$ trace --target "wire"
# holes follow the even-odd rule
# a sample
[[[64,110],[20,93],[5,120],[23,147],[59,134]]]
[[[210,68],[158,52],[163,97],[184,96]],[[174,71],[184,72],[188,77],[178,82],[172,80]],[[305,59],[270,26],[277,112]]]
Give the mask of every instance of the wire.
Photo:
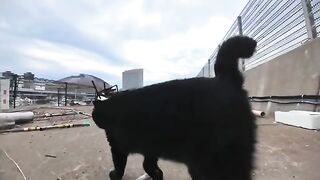
[[[16,162],[14,159],[13,160],[3,148],[2,150],[9,159],[15,164],[22,176],[23,176],[24,180],[28,180],[27,179],[20,167]]]
[[[280,52],[272,54],[272,55],[267,56],[263,56],[258,59],[255,59],[247,63],[246,64],[246,69],[248,70],[264,62],[266,62],[271,59],[276,57],[287,52],[292,49],[300,45],[300,42],[298,42],[296,43],[291,45],[286,48],[282,49]],[[303,38],[303,41],[307,39],[306,37],[304,40]]]
[[[320,95],[293,95],[291,96],[251,96],[249,97],[249,101],[254,102],[271,102],[281,104],[294,104],[299,103],[316,105],[320,105],[320,100],[319,102],[320,96]],[[287,100],[286,102],[283,100]],[[291,101],[287,101],[289,100],[291,100]],[[310,101],[310,100],[312,100],[314,101]],[[307,98],[308,100],[306,100]],[[275,100],[276,99],[278,100]]]
[[[303,95],[298,95],[282,96],[249,96],[250,99],[320,99],[320,95],[305,95],[301,94]]]
[[[250,18],[250,17],[254,17],[253,14],[258,9],[260,5],[262,0],[258,0],[260,1],[254,1],[257,2],[252,4],[256,4],[255,5],[251,11],[248,15],[249,16],[244,15],[243,18],[243,26],[244,28],[247,22]]]
[[[306,30],[304,26],[301,27],[290,34],[289,34],[283,38],[277,41],[275,41],[271,44],[268,46],[270,47],[265,46],[265,47],[261,47],[257,48],[258,53],[256,57],[259,57],[260,54],[260,57],[262,53],[265,52],[265,54],[267,54],[271,51],[275,49],[277,49],[283,46],[283,44],[287,44],[293,40],[295,40],[300,36],[297,36],[301,34],[297,34],[302,32],[303,33],[302,35],[306,33]],[[262,50],[262,48],[264,48],[266,48],[265,49]],[[286,34],[281,34],[284,35]],[[271,49],[272,48],[274,49]]]
[[[249,28],[249,30],[258,26],[256,25],[258,24],[265,18],[263,17],[267,14],[263,11],[269,11],[270,8],[265,8],[273,1],[266,1],[260,8],[256,14],[254,19],[253,17],[247,24],[247,26],[243,26],[243,29],[245,29]]]
[[[311,6],[312,9],[315,8],[315,7],[320,5],[320,1]]]
[[[272,42],[284,34],[289,31],[294,27],[295,27],[304,22],[303,15],[300,15],[298,18],[294,19],[287,24],[286,25],[284,28],[280,28],[275,32],[273,34],[269,34],[268,36],[272,36],[264,41],[258,41],[262,43],[259,44],[259,48],[262,48],[266,46],[270,43]]]
[[[281,14],[276,12],[274,15],[277,17],[275,18],[279,17],[279,20],[272,23],[274,19],[269,19],[272,21],[270,22],[269,20],[268,24],[269,28],[266,29],[261,29],[261,31],[262,33],[255,39],[258,41],[260,41],[269,34],[273,31],[278,28],[282,25],[289,19],[299,12],[299,11],[303,8],[298,6],[300,6],[298,3],[297,5],[285,14],[282,16],[279,15]],[[257,33],[253,36],[255,36],[259,33]],[[263,30],[265,31],[262,32],[262,31]]]
[[[253,26],[249,29],[248,30],[244,29],[244,31],[250,32],[251,30],[256,29],[255,33],[256,32],[260,32],[262,28],[264,28],[265,27],[267,23],[265,22],[267,22],[265,18],[271,14],[271,13],[275,8],[276,7],[281,3],[281,0],[277,0],[279,1],[275,1],[271,6],[271,7],[268,8],[266,12],[264,12],[264,13],[257,22],[259,24],[264,21],[266,21],[261,25],[259,26],[255,25]]]
[[[300,29],[299,29],[295,32],[288,35],[279,40],[279,41],[271,43],[267,46],[265,46],[263,50],[259,49],[257,50],[258,52],[255,58],[258,59],[259,59],[267,55],[270,55],[275,54],[283,50],[280,48],[288,47],[289,45],[299,43],[303,41],[298,39],[299,38],[304,35],[307,35],[307,31],[303,28],[302,28]]]
[[[252,5],[254,4],[255,0],[250,0],[245,6],[242,11],[241,10],[240,16],[244,17],[248,12],[250,10],[251,10]]]
[[[314,9],[316,8],[312,9],[312,13],[315,14],[319,12],[320,11],[320,7],[319,9]]]
[[[303,100],[299,101],[279,101],[268,99],[270,100],[258,100],[250,99],[251,102],[271,102],[279,104],[298,104],[296,103],[304,104],[319,105],[320,105],[320,102],[306,101]]]
[[[272,23],[274,19],[280,18],[279,17],[281,13],[282,15],[284,11],[285,13],[286,8],[287,10],[289,6],[290,7],[295,1],[296,0],[290,0],[292,1],[287,1],[278,8],[277,7],[277,11],[273,14],[273,16],[269,18],[269,20],[268,24]],[[242,29],[246,30],[247,28],[247,26],[243,26],[245,27]],[[255,18],[255,16],[251,16],[250,18]],[[242,23],[245,24],[245,23],[246,22]]]
[[[230,28],[225,35],[222,40],[223,41],[233,35],[234,35],[234,33],[237,28],[237,18],[233,23]]]
[[[275,34],[282,30],[282,29],[286,29],[285,23],[289,20],[293,18],[292,17],[296,15],[295,19],[293,19],[293,21],[289,21],[288,25],[289,24],[292,23],[295,20],[301,18],[299,17],[303,17],[303,13],[301,11],[302,8],[298,6],[296,6],[295,8],[286,13],[286,14],[273,24],[269,22],[268,23],[270,24],[266,24],[265,27],[269,26],[268,28],[260,29],[260,32],[253,32],[251,36],[258,36],[256,35],[261,34],[257,37],[256,38],[256,40],[260,42],[265,38],[268,36],[271,36],[272,32],[274,32],[273,34]],[[300,12],[300,15],[296,14]],[[285,26],[285,28],[284,28],[280,26]],[[275,32],[275,30],[277,29],[279,30]]]
[[[288,1],[282,5],[277,11],[266,20],[264,22],[260,27],[253,31],[251,36],[256,36],[257,34],[261,34],[256,39],[259,44],[257,48],[257,54],[248,62],[247,60],[246,66],[254,65],[270,57],[281,54],[279,48],[288,50],[288,48],[284,48],[288,44],[292,44],[288,47],[294,47],[301,42],[293,43],[289,41],[296,40],[293,38],[298,38],[306,34],[306,32],[301,32],[303,31],[303,27],[297,30],[290,34],[288,34],[280,40],[274,43],[270,44],[270,43],[284,35],[289,32],[293,27],[297,27],[298,25],[303,23],[303,14],[299,13],[302,8],[299,3],[294,5],[287,13],[282,13],[287,7],[291,7],[295,1]],[[251,33],[247,31],[255,29],[253,28],[243,30],[247,33]],[[267,36],[271,37],[264,41],[260,41]],[[294,19],[291,18],[298,14],[297,13],[301,14]],[[277,18],[279,19],[274,23],[270,23]],[[287,23],[289,24],[283,24],[290,19],[293,19]],[[284,29],[279,27],[284,26]],[[271,7],[275,4],[278,2],[275,2]],[[270,55],[267,58],[266,55]],[[261,51],[264,47],[265,49]],[[268,28],[264,28],[268,26]],[[281,16],[279,15],[284,14]],[[276,30],[278,31],[273,31]]]
[[[300,43],[296,43],[284,49],[277,53],[272,54],[272,55],[261,57],[260,60],[256,60],[256,59],[253,61],[247,63],[246,65],[246,69],[248,70],[252,68],[257,66],[258,65],[268,61],[289,51],[294,48],[300,46]],[[305,40],[308,38],[304,39]]]

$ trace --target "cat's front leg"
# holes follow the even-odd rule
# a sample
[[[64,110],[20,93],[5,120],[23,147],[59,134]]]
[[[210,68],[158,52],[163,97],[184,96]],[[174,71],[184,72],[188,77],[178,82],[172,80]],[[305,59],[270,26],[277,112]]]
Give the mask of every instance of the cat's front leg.
[[[112,160],[113,158],[114,168],[109,174],[110,180],[121,180],[124,174],[125,168],[126,166],[128,153],[121,151],[116,147],[111,145],[113,143],[110,143],[111,146]]]

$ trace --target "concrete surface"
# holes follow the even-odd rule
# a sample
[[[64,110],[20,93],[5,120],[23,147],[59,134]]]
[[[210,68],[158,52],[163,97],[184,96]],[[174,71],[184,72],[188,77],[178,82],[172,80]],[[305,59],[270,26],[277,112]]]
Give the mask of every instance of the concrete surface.
[[[75,179],[80,180],[108,180],[107,172],[113,167],[109,147],[103,131],[96,127],[91,120],[92,126],[88,127],[50,130],[45,131],[13,133],[0,135],[0,149],[3,149],[18,163],[28,180],[71,180]],[[286,180],[290,179],[307,180],[320,180],[320,175],[319,171],[320,163],[320,132],[314,131],[273,123],[273,119],[258,119],[258,138],[256,158],[256,168],[253,174],[255,180]],[[165,180],[190,180],[186,167],[182,164],[161,160],[160,165],[164,172]],[[0,180],[22,180],[23,178],[13,163],[4,155],[3,151],[0,150]],[[142,166],[142,157],[139,155],[131,155],[128,160],[124,180],[130,180],[135,179],[144,173]],[[74,116],[51,118],[43,121],[39,121],[24,126],[44,125],[56,123],[56,124],[68,122],[79,122],[87,118],[79,115]],[[41,113],[46,112],[50,113],[60,111],[56,109],[35,109],[34,111]],[[78,107],[85,112],[91,112],[92,107]],[[57,158],[47,157],[44,155],[53,155]]]
[[[319,94],[320,82],[320,37],[314,40],[306,43],[295,49],[277,57],[270,61],[260,65],[252,69],[246,71],[244,75],[245,77],[245,87],[248,91],[250,96],[291,95],[315,95]],[[316,107],[313,105],[298,104],[290,105],[282,105],[272,104],[272,107],[267,107],[267,103],[253,103],[253,108],[260,110],[266,110],[266,108],[271,108],[270,112],[277,110],[291,110],[296,109],[313,111]]]

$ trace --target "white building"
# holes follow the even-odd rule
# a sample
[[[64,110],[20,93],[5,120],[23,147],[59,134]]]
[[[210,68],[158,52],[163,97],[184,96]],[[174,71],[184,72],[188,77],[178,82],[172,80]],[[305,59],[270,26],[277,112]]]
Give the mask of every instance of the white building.
[[[128,70],[123,72],[122,75],[122,90],[134,89],[143,87],[143,69],[131,69],[133,70]]]
[[[2,109],[0,110],[9,109],[9,98],[10,88],[9,90],[10,86],[10,80],[8,79],[0,79],[0,109]]]

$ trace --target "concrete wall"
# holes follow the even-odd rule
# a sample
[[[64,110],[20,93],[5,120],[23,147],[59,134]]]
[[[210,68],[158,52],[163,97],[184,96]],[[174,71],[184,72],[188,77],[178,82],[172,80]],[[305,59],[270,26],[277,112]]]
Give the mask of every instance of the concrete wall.
[[[250,96],[288,95],[300,95],[304,94],[311,95],[315,95],[319,93],[320,83],[320,40],[319,38],[312,41],[308,42],[297,48],[270,61],[245,72],[245,87],[248,91]],[[315,107],[314,105],[299,104],[291,105],[280,105],[272,103],[252,103],[253,109],[263,110],[272,112],[276,110],[282,110],[284,111],[296,109],[305,110],[315,110],[319,111],[319,107]]]

